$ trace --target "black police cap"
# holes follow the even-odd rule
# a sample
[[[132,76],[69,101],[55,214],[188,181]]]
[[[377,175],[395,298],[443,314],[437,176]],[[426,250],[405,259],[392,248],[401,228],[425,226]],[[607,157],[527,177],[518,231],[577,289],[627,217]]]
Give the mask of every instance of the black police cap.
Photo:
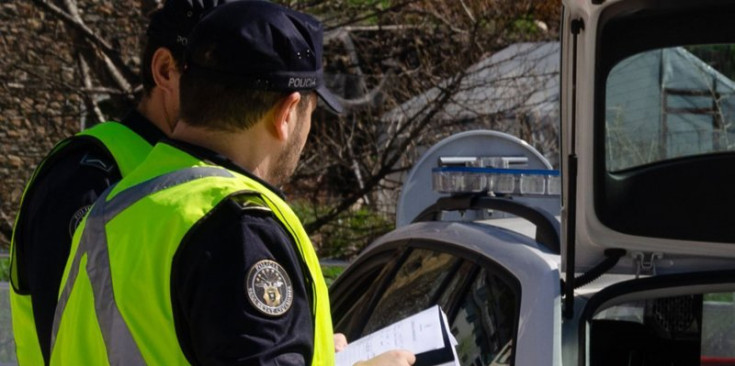
[[[151,15],[150,21],[146,32],[147,36],[157,39],[164,44],[170,47],[175,47],[182,52],[188,41],[188,37],[194,27],[202,17],[207,12],[220,5],[238,0],[166,0],[162,8]]]
[[[205,74],[209,77],[235,81],[251,89],[258,90],[288,92],[297,91],[315,91],[331,110],[341,114],[342,107],[338,100],[326,87],[323,79],[322,62],[323,28],[321,23],[311,16],[266,1],[254,0],[243,0],[222,5],[210,12],[196,25],[189,38],[186,61],[185,72]],[[214,58],[216,66],[202,65],[192,56],[208,54]]]

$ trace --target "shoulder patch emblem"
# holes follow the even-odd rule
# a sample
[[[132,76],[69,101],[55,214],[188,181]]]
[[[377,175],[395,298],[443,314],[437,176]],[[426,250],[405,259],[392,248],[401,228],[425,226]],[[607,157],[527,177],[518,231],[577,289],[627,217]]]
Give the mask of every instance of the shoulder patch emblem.
[[[80,160],[80,165],[92,167],[99,169],[109,174],[114,168],[114,164],[108,162],[104,159],[102,159],[92,156],[88,153]]]
[[[291,308],[293,301],[293,289],[291,281],[287,273],[283,267],[276,262],[271,260],[261,260],[253,265],[248,272],[245,286],[248,299],[251,304],[262,313],[269,316],[279,316],[284,314]]]
[[[73,214],[69,223],[69,233],[72,238],[76,229],[81,222],[84,216],[90,209],[92,205],[91,204],[82,207]]]
[[[242,192],[231,197],[231,199],[239,206],[241,210],[246,211],[255,211],[270,212],[272,211],[267,204],[258,193],[246,192]]]

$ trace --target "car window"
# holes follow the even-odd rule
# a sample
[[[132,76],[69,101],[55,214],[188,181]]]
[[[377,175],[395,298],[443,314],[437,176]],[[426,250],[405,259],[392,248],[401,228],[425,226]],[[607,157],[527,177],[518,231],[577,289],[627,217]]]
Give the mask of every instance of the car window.
[[[591,366],[608,366],[624,364],[641,365],[735,365],[735,302],[733,293],[708,293],[648,299],[624,303],[603,310],[594,317],[590,325],[590,356]]]
[[[351,278],[354,279],[349,287],[345,286],[340,287],[340,292],[336,293],[330,288],[331,309],[333,313],[333,322],[335,331],[344,333],[352,339],[360,336],[359,330],[363,323],[361,314],[369,310],[367,305],[377,292],[378,293],[385,278],[390,275],[391,270],[394,265],[388,258],[396,258],[402,256],[397,252],[389,252],[385,255],[376,257],[373,262],[363,265],[358,273],[354,273]]]
[[[730,365],[735,365],[735,293],[710,293],[703,296],[703,301],[701,353],[702,364],[713,364],[718,360],[722,361],[729,360]]]
[[[449,254],[425,249],[415,249],[410,254],[398,271],[388,287],[383,294],[364,329],[362,334],[366,335],[436,304],[438,298],[441,294],[442,284],[452,279],[450,274],[458,270],[461,263],[460,259]]]
[[[505,277],[493,272],[491,265],[487,264],[484,268],[472,261],[466,260],[454,255],[427,249],[415,249],[406,258],[375,307],[362,333],[366,335],[438,303],[447,314],[451,330],[458,342],[457,351],[462,365],[512,365],[512,342],[515,332],[521,295],[506,281]]]
[[[519,300],[511,287],[501,278],[483,269],[468,288],[453,319],[450,319],[452,331],[458,342],[457,352],[462,365],[511,365],[511,347],[516,322]]]

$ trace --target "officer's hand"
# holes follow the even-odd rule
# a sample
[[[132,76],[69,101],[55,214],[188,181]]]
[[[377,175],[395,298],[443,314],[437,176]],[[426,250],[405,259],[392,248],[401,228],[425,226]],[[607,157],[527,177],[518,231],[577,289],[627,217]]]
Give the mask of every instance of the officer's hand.
[[[334,336],[334,344],[335,352],[339,352],[343,350],[348,344],[347,340],[345,335],[341,333],[335,333]]]
[[[362,361],[355,364],[354,366],[381,366],[385,365],[406,366],[413,365],[416,360],[415,355],[409,351],[405,350],[392,350],[381,354],[373,358],[366,361]]]

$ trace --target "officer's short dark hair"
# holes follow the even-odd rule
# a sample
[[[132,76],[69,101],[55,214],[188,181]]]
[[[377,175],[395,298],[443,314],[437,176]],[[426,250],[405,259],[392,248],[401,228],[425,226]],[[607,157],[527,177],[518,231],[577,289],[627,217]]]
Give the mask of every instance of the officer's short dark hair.
[[[155,10],[149,14],[149,22],[144,39],[140,42],[143,43],[141,58],[141,78],[145,93],[147,96],[155,85],[151,68],[152,57],[159,48],[167,48],[173,56],[178,70],[182,70],[184,55],[184,50],[188,42],[188,37],[194,27],[205,14],[218,6],[236,0],[166,0],[161,8]]]
[[[236,80],[218,77],[202,73],[184,72],[180,80],[180,111],[181,117],[189,125],[228,131],[247,129],[256,123],[274,106],[292,92],[256,90]],[[200,65],[215,69],[219,66],[217,60],[211,58],[211,53],[203,52],[203,54],[191,55]],[[308,104],[308,100],[316,97],[314,93],[301,92],[302,97],[298,107],[300,113],[304,113]]]
[[[184,48],[176,43],[161,37],[146,35],[141,40],[142,45],[140,58],[141,60],[141,67],[140,76],[144,91],[144,95],[149,95],[151,91],[156,85],[153,78],[151,66],[154,53],[160,48],[167,48],[171,53],[176,64],[177,69],[181,72],[183,68],[184,60]],[[151,19],[156,19],[164,9],[158,9],[151,13]]]
[[[184,73],[180,81],[180,110],[181,118],[189,125],[209,128],[217,130],[235,131],[249,128],[259,120],[279,101],[286,96],[283,92],[262,91],[250,89],[232,81],[212,80],[204,76]]]

